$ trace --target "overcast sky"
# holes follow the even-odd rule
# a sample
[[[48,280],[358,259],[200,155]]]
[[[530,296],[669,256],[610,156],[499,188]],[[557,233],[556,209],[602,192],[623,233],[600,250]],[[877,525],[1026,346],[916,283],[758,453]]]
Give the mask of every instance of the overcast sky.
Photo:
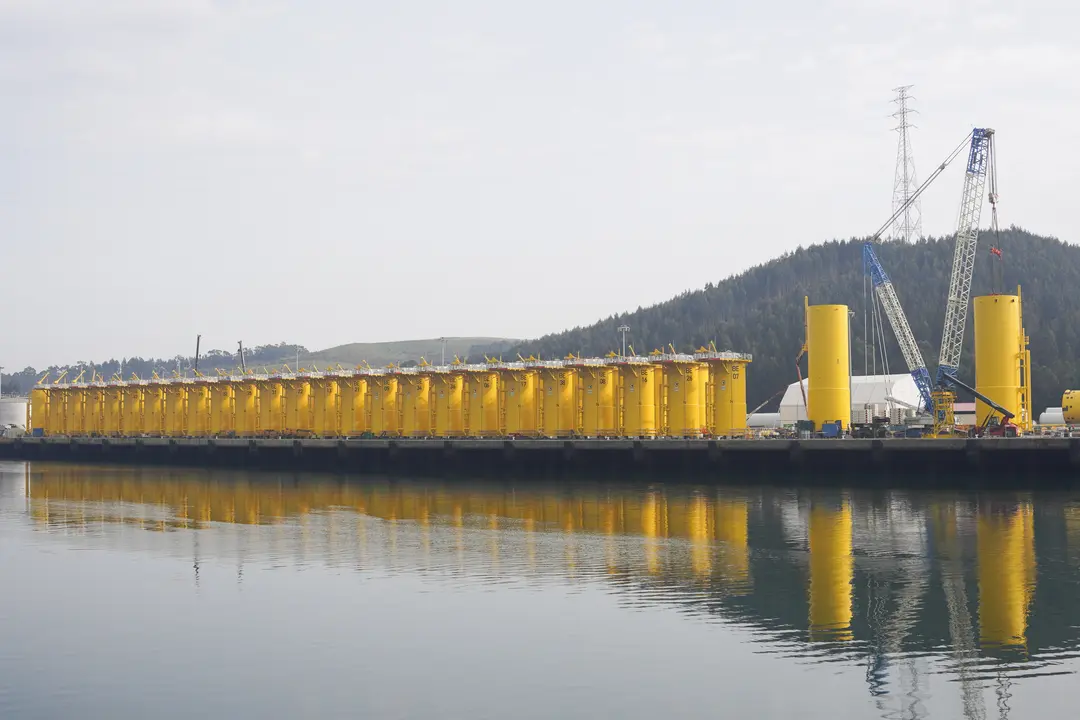
[[[891,131],[892,87],[913,82],[919,116],[913,144],[922,178],[977,124],[997,128],[1002,221],[1075,242],[1080,236],[1080,214],[1076,212],[1080,49],[1074,38],[1080,6],[1063,1],[845,0],[757,3],[602,0],[566,2],[195,0],[0,0],[0,215],[4,264],[1,363],[9,368],[116,356],[191,353],[198,332],[208,348],[289,340],[315,349],[348,342],[462,335],[529,337],[588,322],[715,282],[801,245],[872,233],[889,215],[897,138]],[[959,162],[924,196],[924,231],[939,235],[952,231],[963,179]]]

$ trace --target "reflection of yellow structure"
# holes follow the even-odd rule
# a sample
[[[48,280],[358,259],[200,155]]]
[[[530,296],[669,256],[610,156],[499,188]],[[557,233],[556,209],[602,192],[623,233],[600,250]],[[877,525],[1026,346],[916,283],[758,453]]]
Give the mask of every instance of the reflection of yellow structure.
[[[852,553],[852,525],[851,508],[845,499],[837,508],[816,504],[811,510],[809,523],[810,605],[810,640],[827,640],[842,641],[851,639],[853,558]]]
[[[1036,566],[1034,542],[1033,509],[1029,503],[1004,513],[980,512],[977,534],[978,545],[979,611],[980,641],[984,647],[1026,646],[1027,614],[1034,594]]]

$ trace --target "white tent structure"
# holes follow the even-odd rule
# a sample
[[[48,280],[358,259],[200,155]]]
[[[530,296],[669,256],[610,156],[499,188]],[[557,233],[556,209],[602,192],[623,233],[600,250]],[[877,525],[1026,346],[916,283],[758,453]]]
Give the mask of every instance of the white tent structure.
[[[851,380],[852,418],[857,423],[865,405],[879,405],[886,410],[890,404],[889,397],[912,406],[918,406],[922,400],[913,378],[908,374],[892,374],[888,375],[853,376]],[[779,411],[781,423],[786,426],[807,418],[799,383],[789,385],[780,403]],[[803,379],[803,391],[807,386],[807,380]]]

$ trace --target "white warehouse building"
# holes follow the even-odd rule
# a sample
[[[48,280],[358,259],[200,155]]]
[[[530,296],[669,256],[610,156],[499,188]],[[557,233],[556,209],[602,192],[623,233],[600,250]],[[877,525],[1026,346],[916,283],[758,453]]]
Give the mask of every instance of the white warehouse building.
[[[892,374],[888,375],[851,376],[852,422],[860,422],[865,405],[880,405],[883,410],[888,407],[890,398],[900,402],[892,404],[902,408],[906,405],[918,406],[921,400],[918,388],[910,374]],[[806,410],[798,382],[789,385],[781,401],[779,409],[780,421],[782,425],[793,425],[798,421],[807,419]],[[807,385],[807,380],[803,379],[802,385],[805,392]]]

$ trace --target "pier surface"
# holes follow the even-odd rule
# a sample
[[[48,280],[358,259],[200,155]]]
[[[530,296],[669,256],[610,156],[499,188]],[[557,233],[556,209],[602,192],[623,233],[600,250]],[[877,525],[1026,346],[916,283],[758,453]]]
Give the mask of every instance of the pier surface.
[[[1080,477],[1080,438],[887,439],[731,440],[693,439],[494,439],[191,438],[100,438],[54,437],[0,438],[1,459],[251,467],[392,474],[449,474],[521,476],[585,473],[599,477],[644,476],[662,480],[689,479],[704,482],[738,479],[779,482],[794,479],[849,483],[854,477],[869,485],[900,481],[906,484],[939,484],[941,480],[961,478],[980,484],[1008,484],[1025,477],[1031,486],[1065,485]]]

